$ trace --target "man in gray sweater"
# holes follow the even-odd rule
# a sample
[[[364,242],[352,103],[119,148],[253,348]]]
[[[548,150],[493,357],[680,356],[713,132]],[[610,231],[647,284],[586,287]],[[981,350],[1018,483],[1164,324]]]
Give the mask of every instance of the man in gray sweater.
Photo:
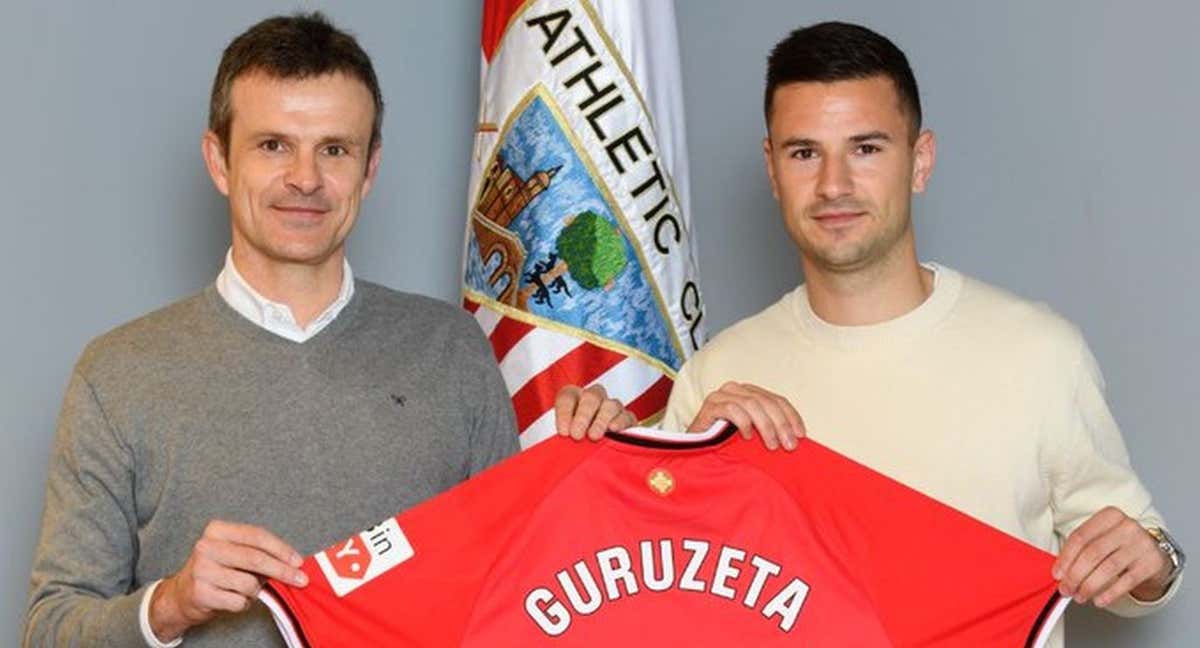
[[[353,279],[343,245],[375,177],[380,159],[381,94],[370,60],[354,40],[317,14],[267,19],[240,36],[225,50],[213,87],[209,129],[201,144],[208,171],[231,205],[232,245],[216,283],[198,294],[111,331],[88,345],[70,378],[53,449],[41,535],[35,556],[24,640],[26,646],[172,646],[184,638],[193,646],[282,646],[265,609],[251,603],[265,576],[304,585],[299,558],[457,484],[517,450],[512,407],[486,340],[472,318],[453,306]],[[558,397],[560,430],[578,438],[629,425],[632,417],[600,390],[565,389]]]

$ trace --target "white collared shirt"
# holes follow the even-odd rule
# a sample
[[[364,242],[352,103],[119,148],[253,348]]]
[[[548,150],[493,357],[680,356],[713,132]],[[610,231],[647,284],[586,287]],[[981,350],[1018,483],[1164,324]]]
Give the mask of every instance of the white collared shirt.
[[[253,323],[274,334],[297,343],[303,343],[315,336],[336,318],[352,298],[354,291],[353,275],[348,261],[343,260],[343,278],[341,288],[336,299],[306,327],[301,327],[296,321],[289,305],[272,301],[264,297],[248,284],[234,266],[231,248],[226,254],[224,266],[216,280],[216,288],[221,297],[238,313]],[[182,636],[169,643],[162,642],[154,635],[149,622],[149,609],[151,598],[161,580],[153,583],[146,589],[139,606],[139,626],[146,644],[152,648],[174,648],[182,643]]]
[[[343,260],[343,279],[338,297],[306,327],[302,327],[297,323],[289,306],[285,304],[272,301],[264,297],[246,282],[233,264],[231,249],[227,252],[224,266],[216,281],[216,288],[224,300],[236,311],[247,319],[274,334],[297,343],[302,343],[313,337],[334,320],[350,300],[354,292],[353,275],[348,261]]]

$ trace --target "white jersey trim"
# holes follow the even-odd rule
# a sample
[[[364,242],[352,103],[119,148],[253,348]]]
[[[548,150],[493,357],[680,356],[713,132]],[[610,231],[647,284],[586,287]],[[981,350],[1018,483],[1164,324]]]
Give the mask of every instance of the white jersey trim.
[[[1036,638],[1032,645],[1032,648],[1044,648],[1049,640],[1052,633],[1064,614],[1067,607],[1072,599],[1068,597],[1060,597],[1043,622]]]
[[[718,419],[705,431],[696,433],[673,431],[648,427],[632,427],[620,431],[618,435],[651,441],[674,444],[691,445],[704,444],[711,441],[723,433],[731,424],[724,420]]]
[[[288,648],[307,648],[306,644],[296,629],[291,616],[277,598],[275,594],[266,589],[261,589],[257,595],[258,599],[263,602],[270,612],[275,624]]]

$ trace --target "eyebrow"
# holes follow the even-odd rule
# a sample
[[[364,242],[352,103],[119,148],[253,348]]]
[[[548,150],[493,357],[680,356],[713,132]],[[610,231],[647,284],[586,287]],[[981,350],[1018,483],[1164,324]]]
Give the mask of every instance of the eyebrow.
[[[252,140],[269,139],[273,139],[287,141],[291,139],[290,137],[282,133],[263,130],[265,131],[255,131],[248,134],[248,139]]]
[[[318,146],[327,146],[333,144],[341,145],[345,148],[354,149],[361,149],[365,148],[365,143],[360,139],[356,137],[347,135],[333,135],[323,138],[318,142]]]
[[[806,138],[790,137],[781,142],[781,147],[786,148],[813,148],[817,146],[816,140]]]
[[[350,146],[362,145],[362,140],[354,135],[342,133],[335,133],[320,138],[317,145],[326,145],[334,143],[352,145]],[[272,131],[261,131],[251,133],[248,137],[252,140],[271,139],[275,139],[287,142],[294,141],[294,137],[283,133]]]
[[[848,138],[850,142],[857,144],[872,141],[883,141],[890,142],[894,139],[884,131],[876,130],[854,135]],[[820,144],[815,140],[810,138],[796,137],[791,137],[786,139],[781,143],[781,147],[786,148],[816,148]]]
[[[892,139],[890,135],[882,131],[878,130],[852,136],[848,139],[854,143],[860,143],[879,140],[890,142]]]

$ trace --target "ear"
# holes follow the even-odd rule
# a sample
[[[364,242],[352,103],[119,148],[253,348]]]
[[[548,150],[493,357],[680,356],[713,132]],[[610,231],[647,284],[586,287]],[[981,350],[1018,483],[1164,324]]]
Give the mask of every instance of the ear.
[[[768,133],[763,139],[762,147],[764,162],[770,185],[773,197],[778,201],[779,199],[779,192],[773,164],[772,153],[772,149]]]
[[[202,138],[202,152],[206,167],[214,184],[220,193],[229,196],[228,167],[227,156],[216,133],[208,129]]]
[[[913,193],[922,193],[925,189],[932,174],[936,159],[936,139],[934,133],[930,130],[924,130],[919,135],[914,145],[914,160],[912,180],[911,186]]]
[[[373,186],[374,182],[376,178],[382,155],[382,144],[381,142],[374,145],[367,162],[366,177],[362,189],[360,199],[365,198]]]

